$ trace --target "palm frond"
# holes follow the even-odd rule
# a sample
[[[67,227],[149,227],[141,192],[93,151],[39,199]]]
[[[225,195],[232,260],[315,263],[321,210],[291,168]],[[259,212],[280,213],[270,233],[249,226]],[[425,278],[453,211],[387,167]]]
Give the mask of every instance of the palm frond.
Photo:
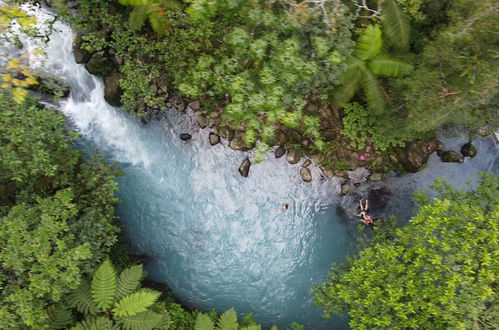
[[[150,1],[148,0],[118,0],[120,4],[130,6],[144,6],[150,3]]]
[[[413,66],[410,64],[394,58],[392,58],[386,55],[379,55],[371,60],[368,64],[370,70],[373,74],[388,77],[401,77],[409,73],[413,70]]]
[[[409,20],[407,16],[397,4],[395,0],[385,0],[382,11],[383,20],[383,33],[386,38],[387,43],[392,46],[398,49],[403,50],[407,50],[409,45],[410,29]]]
[[[126,316],[118,319],[118,321],[122,327],[123,330],[149,330],[153,329],[159,325],[163,319],[163,315],[150,311],[146,311],[132,316]]]
[[[114,315],[118,317],[131,316],[135,315],[144,311],[155,302],[160,295],[160,292],[145,288],[143,288],[135,292],[124,297],[119,302],[115,304],[115,308],[113,310]]]
[[[83,320],[82,322],[77,323],[75,327],[72,329],[83,330],[97,330],[110,329],[108,330],[115,328],[111,319],[110,319],[106,316],[101,316],[99,317],[95,317]]]
[[[377,80],[374,75],[367,71],[361,82],[362,87],[369,109],[371,110],[376,114],[381,114],[384,110],[384,99]]]
[[[115,300],[119,300],[129,294],[135,291],[139,286],[141,281],[144,276],[144,272],[141,265],[136,265],[122,271],[118,278],[117,290],[116,293]]]
[[[52,305],[47,308],[48,319],[48,323],[49,329],[64,329],[69,325],[73,323],[73,316],[70,310],[62,307],[57,307],[56,305]]]
[[[130,26],[133,30],[140,30],[144,24],[147,18],[147,6],[136,6],[130,13],[129,15],[128,22]]]
[[[148,16],[150,24],[155,33],[159,35],[159,36],[163,36],[166,34],[168,25],[164,13],[164,9],[163,9],[158,6],[153,6],[155,7],[150,6],[148,10]]]
[[[237,316],[235,310],[232,308],[223,313],[219,318],[217,322],[217,326],[222,330],[237,330],[238,328]]]
[[[194,329],[197,330],[213,330],[215,329],[213,320],[208,316],[205,314],[200,313],[197,316]]]
[[[381,30],[378,25],[371,25],[367,27],[358,40],[357,43],[356,53],[359,58],[363,60],[368,60],[373,58],[380,53],[383,43]]]
[[[114,268],[109,260],[105,260],[98,268],[93,276],[91,283],[91,295],[97,306],[103,311],[107,310],[112,304],[114,300],[115,296],[117,283],[116,278],[116,273]]]
[[[77,309],[81,313],[87,315],[93,315],[97,313],[98,309],[95,303],[92,298],[90,290],[90,285],[87,280],[82,280],[81,284],[70,294],[68,298],[68,302],[69,306]]]
[[[339,107],[343,107],[351,100],[358,90],[360,86],[361,77],[357,79],[351,81],[346,84],[341,86],[334,92],[333,97],[333,104]]]
[[[366,69],[365,64],[365,62],[356,57],[352,56],[347,60],[345,72],[340,76],[338,80],[339,80],[340,84],[348,84],[350,81],[357,80],[361,77],[362,77],[363,73]]]

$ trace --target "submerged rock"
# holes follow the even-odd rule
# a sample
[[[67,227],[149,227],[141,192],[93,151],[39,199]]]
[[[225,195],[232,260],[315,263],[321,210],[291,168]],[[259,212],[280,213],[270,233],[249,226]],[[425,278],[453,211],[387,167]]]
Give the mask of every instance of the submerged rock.
[[[275,150],[275,157],[277,158],[281,158],[286,152],[285,148],[281,146],[279,147]]]
[[[209,141],[212,146],[216,145],[216,144],[220,143],[220,137],[216,134],[212,132],[210,132],[209,137]]]
[[[190,140],[193,137],[189,134],[187,133],[184,133],[180,134],[180,139],[184,141]]]
[[[302,167],[300,170],[300,174],[303,181],[306,182],[310,182],[312,181],[312,177],[310,169],[306,167]]]
[[[475,146],[470,142],[468,142],[461,147],[461,153],[463,156],[472,158],[476,156],[477,152],[477,150]]]
[[[249,173],[249,168],[250,170],[251,163],[247,157],[241,164],[239,168],[239,172],[243,177],[247,177]]]
[[[121,106],[121,98],[123,91],[120,86],[119,82],[121,78],[121,73],[115,73],[110,76],[105,78],[104,81],[105,86],[104,93],[104,97],[107,103],[113,106]]]
[[[461,163],[464,161],[464,157],[459,153],[453,150],[448,150],[442,152],[440,157],[442,162],[456,162]]]
[[[289,164],[296,164],[300,161],[301,157],[301,153],[299,151],[295,150],[289,150],[287,154],[286,158]]]

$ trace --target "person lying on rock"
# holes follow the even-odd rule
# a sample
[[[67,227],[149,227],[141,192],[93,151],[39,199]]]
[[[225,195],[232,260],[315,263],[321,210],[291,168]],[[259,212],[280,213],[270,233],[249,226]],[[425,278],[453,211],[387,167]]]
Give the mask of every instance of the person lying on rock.
[[[369,215],[365,214],[361,220],[361,222],[367,226],[372,226],[374,225],[374,221]]]

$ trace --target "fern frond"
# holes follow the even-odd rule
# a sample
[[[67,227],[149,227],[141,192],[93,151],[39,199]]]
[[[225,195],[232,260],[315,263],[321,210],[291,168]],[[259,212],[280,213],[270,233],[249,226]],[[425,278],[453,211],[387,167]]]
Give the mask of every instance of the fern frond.
[[[408,74],[413,70],[413,66],[410,64],[397,59],[392,58],[386,55],[380,55],[370,61],[368,65],[370,70],[373,74],[388,77],[401,77]]]
[[[110,308],[114,300],[116,291],[116,274],[115,270],[113,266],[109,260],[105,260],[98,268],[93,276],[91,283],[91,295],[97,306],[103,311],[105,311]]]
[[[115,307],[113,310],[114,315],[118,317],[131,316],[135,315],[144,311],[155,302],[160,295],[160,292],[145,288],[143,288],[123,298],[117,303],[116,302]]]
[[[384,99],[377,80],[374,75],[367,71],[364,78],[361,82],[362,87],[368,106],[368,108],[372,110],[376,114],[381,114],[384,110]]]
[[[130,26],[132,29],[137,31],[141,29],[145,22],[147,18],[147,6],[136,6],[130,13],[129,15],[128,22]]]
[[[84,320],[81,322],[77,323],[75,327],[72,329],[83,330],[101,330],[108,329],[110,330],[115,328],[114,324],[113,326],[113,321],[106,316],[102,316],[98,317],[95,317]]]
[[[82,280],[81,284],[70,294],[68,298],[68,302],[69,306],[76,309],[83,314],[88,315],[93,315],[97,313],[98,309],[95,303],[92,298],[90,290],[90,285],[87,280]]]
[[[56,305],[52,305],[47,308],[48,319],[48,323],[49,329],[64,329],[69,325],[73,323],[73,316],[70,310],[63,307],[57,307]]]
[[[118,321],[122,327],[123,330],[150,330],[158,326],[163,320],[163,316],[157,313],[150,311],[146,311],[132,316],[126,316],[118,319]]]
[[[373,58],[380,53],[383,43],[382,38],[382,34],[381,30],[378,25],[371,25],[367,27],[358,40],[357,43],[356,53],[359,58],[363,60],[368,60]]]
[[[182,9],[182,6],[180,2],[175,0],[167,0],[161,2],[161,6],[166,9],[174,11],[178,11]]]
[[[213,330],[215,329],[213,320],[207,315],[205,314],[199,313],[196,319],[195,326],[195,330]]]
[[[136,265],[122,271],[118,278],[118,282],[116,294],[115,299],[116,301],[133,292],[139,287],[140,282],[144,276],[144,272],[141,265]]]
[[[217,322],[217,326],[222,330],[237,330],[238,326],[237,317],[235,310],[232,308],[221,314]]]
[[[155,33],[159,36],[163,36],[166,34],[168,25],[164,13],[164,9],[163,9],[158,6],[155,6],[148,9],[148,16],[150,24]]]
[[[357,80],[353,80],[346,84],[341,86],[337,89],[333,95],[333,104],[339,107],[343,107],[351,100],[358,90],[360,86],[360,80],[362,79],[355,79]]]
[[[387,43],[392,46],[398,49],[403,50],[408,49],[409,44],[410,30],[409,20],[407,16],[397,4],[395,0],[385,0],[382,11],[383,20],[383,33],[386,38]]]

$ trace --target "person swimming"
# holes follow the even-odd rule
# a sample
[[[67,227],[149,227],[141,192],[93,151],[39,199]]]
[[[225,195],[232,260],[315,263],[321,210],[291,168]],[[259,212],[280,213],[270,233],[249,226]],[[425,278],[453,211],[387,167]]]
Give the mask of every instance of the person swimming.
[[[287,211],[289,208],[290,207],[289,204],[284,204],[282,208],[284,211]]]

